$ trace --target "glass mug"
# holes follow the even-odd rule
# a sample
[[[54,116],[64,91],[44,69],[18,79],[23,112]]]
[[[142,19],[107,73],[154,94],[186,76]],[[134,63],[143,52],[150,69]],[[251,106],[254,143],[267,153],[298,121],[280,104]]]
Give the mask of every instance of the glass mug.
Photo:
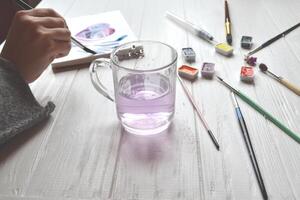
[[[121,45],[111,53],[110,59],[104,58],[100,58],[92,62],[90,66],[90,74],[92,83],[96,90],[116,104],[117,115],[122,125],[127,132],[140,135],[148,135],[160,133],[168,128],[174,115],[175,107],[177,63],[177,51],[172,47],[163,43],[155,41],[136,41]],[[106,66],[111,67],[114,86],[114,95],[103,85],[97,72],[100,68]]]

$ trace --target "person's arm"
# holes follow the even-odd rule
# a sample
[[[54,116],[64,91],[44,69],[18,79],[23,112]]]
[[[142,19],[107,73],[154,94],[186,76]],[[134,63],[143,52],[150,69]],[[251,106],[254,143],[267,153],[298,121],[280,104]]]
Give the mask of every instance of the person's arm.
[[[55,108],[54,104],[50,102],[44,107],[40,106],[38,102],[35,99],[28,85],[19,74],[17,71],[13,70],[14,67],[12,63],[0,57],[0,146],[14,136],[35,125],[41,121],[46,119]]]
[[[70,33],[63,18],[54,11],[50,9],[34,9],[27,11],[18,11],[13,20],[3,49],[0,55],[0,146],[12,137],[35,125],[41,121],[49,117],[50,113],[54,110],[54,104],[50,102],[44,107],[40,106],[33,96],[28,84],[38,78],[43,71],[54,59],[68,54],[71,47]]]

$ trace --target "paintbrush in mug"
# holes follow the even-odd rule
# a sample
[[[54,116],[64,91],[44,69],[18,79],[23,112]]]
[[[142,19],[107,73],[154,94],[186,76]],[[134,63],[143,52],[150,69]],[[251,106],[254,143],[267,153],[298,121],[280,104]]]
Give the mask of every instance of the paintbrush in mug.
[[[177,73],[177,76],[189,100],[193,106],[196,111],[196,112],[198,115],[206,130],[213,142],[218,151],[219,151],[219,147],[220,148],[218,143],[212,132],[207,123],[205,119],[202,115],[200,109],[196,103],[192,95],[189,91],[187,87]]]
[[[74,44],[83,50],[89,53],[93,54],[97,54],[97,52],[87,47],[73,37],[71,35],[71,40],[73,43]],[[29,10],[34,8],[22,0],[15,0],[19,7],[25,10]]]
[[[245,102],[271,122],[276,126],[282,130],[282,131],[288,135],[297,142],[300,143],[300,137],[295,133],[288,128],[282,123],[274,117],[268,112],[263,108],[252,100],[247,96],[238,90],[237,90],[224,81],[223,79],[218,76],[217,77],[221,83],[233,92],[238,96]]]
[[[270,75],[272,77],[279,82],[285,86],[299,96],[300,96],[300,87],[297,86],[291,83],[284,78],[280,76],[275,75],[275,74],[268,70],[268,68],[265,64],[261,63],[259,66],[260,70],[266,74]]]

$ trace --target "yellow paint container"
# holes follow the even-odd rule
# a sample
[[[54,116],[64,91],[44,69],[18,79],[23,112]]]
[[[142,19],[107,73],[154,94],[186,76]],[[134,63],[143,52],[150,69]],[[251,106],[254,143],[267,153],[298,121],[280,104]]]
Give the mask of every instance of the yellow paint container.
[[[215,44],[215,48],[216,52],[220,53],[221,55],[228,56],[228,57],[233,55],[233,50],[234,50],[232,46],[231,46],[226,43],[220,43],[216,45]]]

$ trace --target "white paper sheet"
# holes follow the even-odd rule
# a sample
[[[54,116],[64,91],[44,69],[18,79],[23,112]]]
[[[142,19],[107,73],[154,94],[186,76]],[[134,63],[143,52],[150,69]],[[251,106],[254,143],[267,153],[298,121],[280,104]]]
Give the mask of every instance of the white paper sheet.
[[[120,11],[112,11],[108,12],[94,15],[83,16],[74,18],[66,19],[68,25],[73,37],[86,46],[91,49],[98,53],[105,54],[109,53],[116,47],[127,42],[136,40],[136,38]],[[72,44],[72,48],[68,56],[54,60],[51,66],[59,66],[61,67],[60,63],[68,63],[68,66],[70,66],[70,62],[64,62],[74,60],[74,65],[82,58],[90,56],[91,54],[86,52],[78,47]]]

